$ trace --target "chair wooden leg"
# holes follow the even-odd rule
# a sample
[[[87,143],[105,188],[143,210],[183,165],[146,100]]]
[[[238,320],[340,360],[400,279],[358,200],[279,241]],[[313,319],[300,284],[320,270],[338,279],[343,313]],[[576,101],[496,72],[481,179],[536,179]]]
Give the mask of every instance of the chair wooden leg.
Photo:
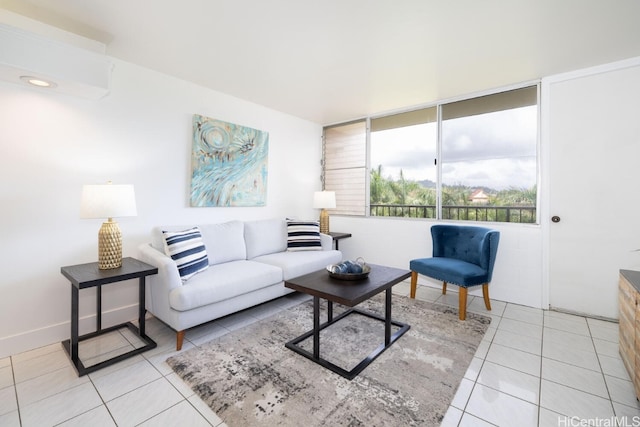
[[[446,294],[447,286],[447,282],[445,281],[443,281],[442,293],[443,295]]]
[[[412,271],[411,274],[411,281],[410,294],[410,298],[415,298],[416,293],[417,283],[418,273],[414,271]]]
[[[185,334],[185,330],[180,330],[182,331],[177,331],[176,339],[177,337],[176,344],[176,350],[179,351],[182,349],[183,342]]]
[[[491,311],[491,306],[489,297],[488,284],[489,283],[485,283],[482,287],[484,300],[487,310]]]
[[[459,290],[459,319],[461,320],[465,320],[466,318],[467,292],[467,288],[465,287],[460,287]]]

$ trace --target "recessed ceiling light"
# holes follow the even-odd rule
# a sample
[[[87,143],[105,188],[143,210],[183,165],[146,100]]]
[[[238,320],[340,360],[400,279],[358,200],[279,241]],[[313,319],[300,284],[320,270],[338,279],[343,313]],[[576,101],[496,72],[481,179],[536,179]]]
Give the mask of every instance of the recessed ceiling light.
[[[44,88],[54,88],[58,85],[56,83],[43,79],[31,76],[21,76],[20,79],[25,82],[31,85]]]

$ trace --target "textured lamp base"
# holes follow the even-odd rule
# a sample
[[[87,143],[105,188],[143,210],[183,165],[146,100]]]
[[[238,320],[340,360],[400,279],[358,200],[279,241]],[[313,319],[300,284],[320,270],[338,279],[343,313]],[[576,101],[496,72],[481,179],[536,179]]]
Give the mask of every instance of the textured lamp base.
[[[104,270],[118,268],[122,266],[122,236],[118,224],[110,218],[108,221],[103,223],[98,234],[99,239],[98,258],[98,268]]]
[[[329,233],[329,215],[326,209],[322,209],[320,215],[320,233],[327,234]]]

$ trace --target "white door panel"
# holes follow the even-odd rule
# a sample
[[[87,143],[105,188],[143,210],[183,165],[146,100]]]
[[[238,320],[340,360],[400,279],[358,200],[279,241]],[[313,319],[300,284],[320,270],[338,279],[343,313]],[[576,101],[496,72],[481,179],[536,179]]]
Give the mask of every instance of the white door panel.
[[[549,218],[542,218],[543,224],[549,228],[549,302],[551,307],[617,319],[617,285],[619,269],[640,264],[640,252],[631,252],[640,247],[640,65],[592,75],[579,77],[550,83],[548,89],[548,113],[549,187]],[[552,216],[559,216],[559,222],[550,221]]]

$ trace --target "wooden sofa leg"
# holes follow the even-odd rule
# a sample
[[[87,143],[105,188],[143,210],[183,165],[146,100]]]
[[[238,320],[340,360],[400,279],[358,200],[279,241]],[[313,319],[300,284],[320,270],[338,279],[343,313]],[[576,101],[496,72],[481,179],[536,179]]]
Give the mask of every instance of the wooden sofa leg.
[[[447,282],[445,281],[443,281],[442,294],[444,295],[446,294],[447,286]]]
[[[415,298],[417,285],[418,273],[412,270],[411,275],[411,281],[410,294],[410,298]]]
[[[460,287],[459,290],[459,319],[461,320],[465,320],[466,318],[467,292],[467,288],[465,287]]]
[[[488,284],[489,283],[485,283],[482,287],[484,300],[487,310],[491,311],[491,306],[489,297]]]
[[[182,348],[184,338],[185,334],[185,330],[180,330],[182,331],[177,331],[176,339],[177,337],[176,346],[176,351],[180,351]]]

